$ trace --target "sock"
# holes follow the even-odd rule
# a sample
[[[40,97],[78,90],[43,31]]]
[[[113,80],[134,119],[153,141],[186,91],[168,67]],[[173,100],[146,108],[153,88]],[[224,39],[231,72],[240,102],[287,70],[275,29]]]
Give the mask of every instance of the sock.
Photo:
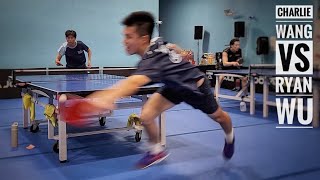
[[[163,151],[164,150],[163,146],[159,143],[154,144],[150,143],[149,146],[149,150],[151,154],[157,154]]]
[[[233,130],[233,127],[231,131],[231,132],[225,135],[226,141],[229,145],[230,144],[233,142],[234,135]]]

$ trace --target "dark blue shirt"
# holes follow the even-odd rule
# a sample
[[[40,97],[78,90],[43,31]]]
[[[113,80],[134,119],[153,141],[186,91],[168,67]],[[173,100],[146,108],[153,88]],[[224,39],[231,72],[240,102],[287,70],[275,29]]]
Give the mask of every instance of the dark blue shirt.
[[[181,56],[172,51],[167,48],[167,43],[162,40],[162,38],[158,38],[152,41],[148,50],[143,56],[139,63],[136,71],[133,75],[144,75],[150,78],[153,83],[164,83],[166,87],[174,88],[178,90],[185,91],[192,91],[200,93],[197,86],[197,81],[206,76],[196,67],[185,60],[182,60]]]
[[[75,47],[71,47],[67,46],[67,42],[66,42],[60,47],[58,51],[61,56],[65,55],[66,59],[66,67],[69,68],[86,68],[86,59],[84,51],[88,52],[88,48],[89,49],[82,41],[76,41],[76,45]]]

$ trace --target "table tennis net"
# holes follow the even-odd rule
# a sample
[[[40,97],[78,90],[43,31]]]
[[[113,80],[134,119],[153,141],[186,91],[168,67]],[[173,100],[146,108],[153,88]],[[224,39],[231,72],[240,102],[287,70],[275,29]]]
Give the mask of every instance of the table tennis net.
[[[264,74],[268,74],[272,75],[275,74],[276,66],[273,64],[263,64],[259,65],[261,64],[256,65],[258,64],[254,64],[249,66],[249,74],[255,74],[259,75]]]
[[[123,75],[123,70],[119,70],[115,69],[111,71],[98,71],[94,69],[84,70],[71,70],[67,69],[63,70],[62,69],[56,70],[50,70],[40,69],[42,70],[37,69],[31,70],[33,69],[30,69],[26,70],[13,70],[12,73],[12,80],[18,80],[33,82],[43,82],[64,81],[79,81],[100,80],[119,80],[127,78]]]

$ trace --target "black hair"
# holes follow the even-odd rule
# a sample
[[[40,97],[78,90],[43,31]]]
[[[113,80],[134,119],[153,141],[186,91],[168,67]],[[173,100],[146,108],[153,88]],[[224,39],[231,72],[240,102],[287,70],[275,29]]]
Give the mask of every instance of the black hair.
[[[239,42],[240,40],[237,38],[235,38],[230,41],[230,47],[232,44],[233,46],[235,42]]]
[[[73,30],[67,30],[65,33],[65,37],[72,36],[75,38],[77,37],[77,33]]]
[[[138,11],[130,14],[122,21],[122,25],[129,26],[135,26],[139,35],[142,36],[149,35],[150,40],[151,39],[153,32],[155,24],[155,21],[153,16],[151,13],[144,11]]]

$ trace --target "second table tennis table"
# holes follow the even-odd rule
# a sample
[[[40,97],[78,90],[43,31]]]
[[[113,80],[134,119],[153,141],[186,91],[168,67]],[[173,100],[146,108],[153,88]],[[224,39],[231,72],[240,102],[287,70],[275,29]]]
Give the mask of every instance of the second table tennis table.
[[[216,79],[215,89],[215,93],[217,101],[219,101],[219,98],[223,98],[236,100],[248,102],[250,103],[250,113],[251,115],[255,114],[255,104],[256,100],[255,91],[256,88],[255,83],[255,78],[261,76],[259,77],[263,77],[263,117],[268,117],[269,110],[269,106],[276,106],[276,102],[269,100],[269,86],[271,78],[289,76],[293,76],[291,75],[280,75],[276,74],[276,64],[252,64],[248,69],[228,70],[207,70],[206,73],[209,79],[212,79],[214,75]],[[243,88],[237,95],[233,96],[220,94],[220,88],[219,77],[221,76],[229,76],[239,78],[243,77],[248,76],[249,80],[250,89],[250,93],[249,97],[243,97],[241,93],[245,90]],[[314,69],[314,72],[312,76],[313,80],[312,92],[314,101],[313,102],[313,124],[312,122],[313,127],[319,127],[319,88],[320,72],[318,69]],[[244,87],[248,89],[248,86]],[[306,110],[305,106],[303,110]],[[293,75],[294,76],[298,77],[297,75]]]

